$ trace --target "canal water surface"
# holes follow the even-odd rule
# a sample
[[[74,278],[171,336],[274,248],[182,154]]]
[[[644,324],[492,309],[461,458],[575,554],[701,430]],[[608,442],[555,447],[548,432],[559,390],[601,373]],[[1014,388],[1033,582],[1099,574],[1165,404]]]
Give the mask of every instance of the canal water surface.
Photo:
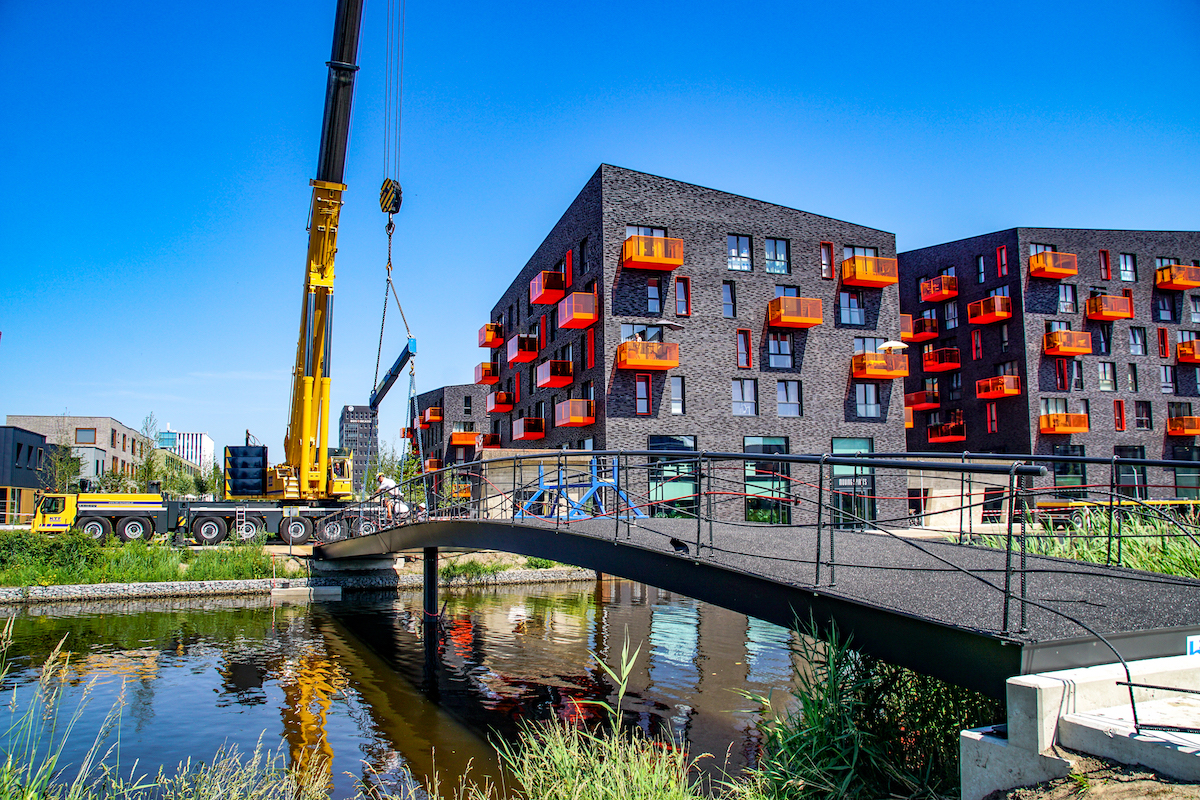
[[[453,781],[470,765],[472,775],[496,777],[499,771],[488,738],[511,738],[520,719],[590,719],[604,713],[593,701],[614,702],[614,687],[591,654],[617,665],[626,634],[639,653],[622,710],[625,723],[686,742],[691,754],[712,754],[704,763],[707,776],[738,773],[756,757],[758,713],[741,692],[785,694],[791,684],[790,633],[783,628],[640,584],[610,579],[598,582],[444,591],[438,666],[429,670],[421,634],[420,593],[347,593],[343,602],[274,606],[268,599],[204,599],[33,606],[17,611],[3,697],[6,708],[16,691],[18,709],[27,702],[40,665],[61,640],[70,655],[71,686],[64,695],[64,709],[73,709],[91,685],[86,714],[68,744],[66,758],[77,761],[90,746],[105,714],[123,697],[119,760],[126,770],[136,759],[139,773],[171,768],[187,758],[207,759],[225,742],[250,751],[259,740],[272,749],[281,745],[291,759],[322,755],[329,759],[335,796],[347,797],[364,777],[398,786],[419,783],[436,770]]]

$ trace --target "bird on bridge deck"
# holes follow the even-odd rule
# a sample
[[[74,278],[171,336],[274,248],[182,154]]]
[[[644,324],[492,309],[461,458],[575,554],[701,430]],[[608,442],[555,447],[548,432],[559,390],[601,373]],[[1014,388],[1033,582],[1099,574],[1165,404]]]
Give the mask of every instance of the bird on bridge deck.
[[[687,544],[676,538],[672,537],[669,540],[672,547],[677,554],[685,555],[690,553],[690,551]]]

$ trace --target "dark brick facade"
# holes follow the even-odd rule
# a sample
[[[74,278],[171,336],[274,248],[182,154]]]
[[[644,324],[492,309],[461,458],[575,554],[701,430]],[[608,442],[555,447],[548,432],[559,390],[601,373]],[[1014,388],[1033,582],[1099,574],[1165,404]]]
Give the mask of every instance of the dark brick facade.
[[[416,399],[418,417],[424,414],[426,409],[436,407],[442,409],[442,422],[433,422],[428,429],[417,429],[421,439],[421,449],[424,459],[434,459],[442,461],[445,466],[474,460],[476,452],[474,445],[451,445],[451,435],[457,429],[467,432],[485,432],[489,431],[488,418],[485,409],[485,400],[489,386],[466,384],[441,387],[418,395]],[[470,398],[469,411],[466,398]]]

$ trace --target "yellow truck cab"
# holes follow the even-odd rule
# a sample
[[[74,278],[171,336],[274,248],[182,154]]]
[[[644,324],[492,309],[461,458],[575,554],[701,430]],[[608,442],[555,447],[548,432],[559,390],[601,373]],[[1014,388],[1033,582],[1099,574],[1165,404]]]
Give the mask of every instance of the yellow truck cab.
[[[76,527],[92,538],[102,541],[115,532],[122,541],[149,540],[157,530],[165,530],[167,506],[160,494],[47,494],[40,497],[36,505],[32,528],[34,532],[57,533]]]

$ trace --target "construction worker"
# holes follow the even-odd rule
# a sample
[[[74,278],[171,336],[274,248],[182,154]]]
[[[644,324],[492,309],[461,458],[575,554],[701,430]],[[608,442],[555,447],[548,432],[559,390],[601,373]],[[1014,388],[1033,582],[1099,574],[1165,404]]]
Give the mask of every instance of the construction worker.
[[[382,474],[377,474],[377,494],[381,499],[387,511],[389,519],[394,520],[400,515],[407,515],[410,509],[399,497],[399,488],[396,481]]]

